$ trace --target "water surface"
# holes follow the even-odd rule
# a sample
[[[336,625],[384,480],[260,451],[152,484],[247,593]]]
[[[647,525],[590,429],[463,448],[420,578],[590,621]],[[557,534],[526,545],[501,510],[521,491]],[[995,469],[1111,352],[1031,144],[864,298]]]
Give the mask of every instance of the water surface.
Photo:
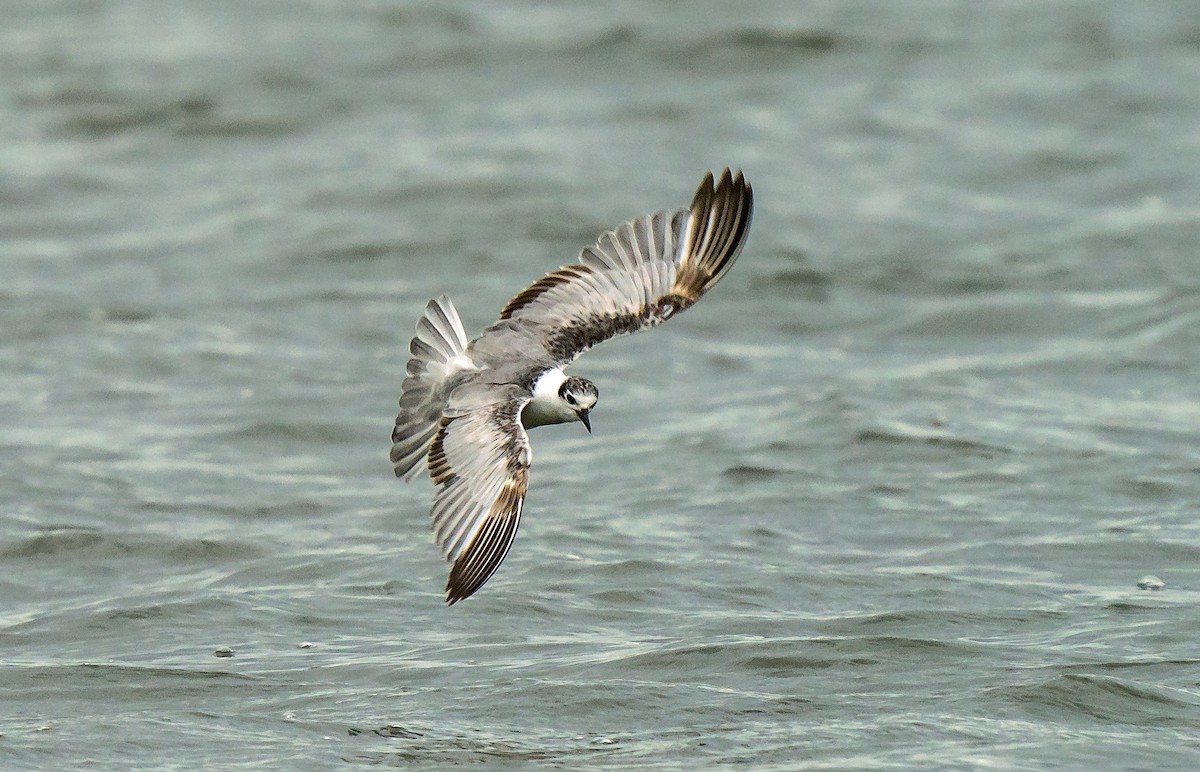
[[[692,768],[745,763],[757,768],[1194,768],[1200,761],[1200,532],[1194,515],[1200,498],[1200,205],[1200,12],[1178,4],[877,2],[724,4],[588,3],[89,3],[9,3],[0,49],[0,651],[0,762],[6,768],[325,768],[346,764]],[[387,444],[411,329],[427,298],[447,291],[473,331],[489,323],[511,295],[625,218],[685,203],[704,170],[740,166],[757,191],[756,219],[743,258],[709,298],[668,326],[594,350],[577,365],[602,391],[591,438],[577,426],[538,429],[526,521],[506,564],[477,596],[448,610],[440,601],[445,572],[428,532],[429,485],[392,479]]]

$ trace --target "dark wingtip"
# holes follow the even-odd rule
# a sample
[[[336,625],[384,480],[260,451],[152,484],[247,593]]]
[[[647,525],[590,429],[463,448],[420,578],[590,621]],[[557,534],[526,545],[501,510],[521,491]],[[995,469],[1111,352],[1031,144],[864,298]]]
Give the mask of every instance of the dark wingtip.
[[[454,605],[458,602],[471,596],[482,586],[482,582],[476,583],[468,583],[464,582],[461,572],[452,571],[445,587],[446,599],[446,604],[450,606]]]
[[[449,606],[474,594],[492,577],[509,552],[520,523],[525,492],[527,488],[527,466],[505,482],[493,507],[499,514],[489,517],[474,538],[466,552],[462,553],[452,564],[446,586],[446,601]]]
[[[707,173],[697,189],[691,207],[690,230],[688,236],[691,252],[685,256],[673,290],[692,303],[720,280],[736,260],[744,244],[753,214],[753,192],[741,171],[733,172],[726,166],[715,183],[713,172]]]

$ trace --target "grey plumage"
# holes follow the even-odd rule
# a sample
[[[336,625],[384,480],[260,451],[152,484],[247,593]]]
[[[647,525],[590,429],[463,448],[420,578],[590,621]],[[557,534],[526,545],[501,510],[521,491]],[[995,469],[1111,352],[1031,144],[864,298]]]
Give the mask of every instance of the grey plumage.
[[[751,221],[753,194],[749,184],[726,169],[715,184],[711,173],[700,184],[688,210],[664,211],[635,219],[603,234],[594,245],[581,251],[579,262],[549,273],[515,296],[480,337],[468,342],[456,309],[445,295],[429,302],[416,328],[393,432],[391,458],[396,474],[409,480],[424,457],[436,489],[432,514],[435,537],[452,567],[446,589],[449,604],[470,596],[486,582],[506,556],[517,531],[527,490],[531,453],[526,427],[579,420],[589,427],[588,414],[599,396],[592,383],[560,372],[580,354],[604,340],[657,325],[689,307],[724,276],[740,253]]]

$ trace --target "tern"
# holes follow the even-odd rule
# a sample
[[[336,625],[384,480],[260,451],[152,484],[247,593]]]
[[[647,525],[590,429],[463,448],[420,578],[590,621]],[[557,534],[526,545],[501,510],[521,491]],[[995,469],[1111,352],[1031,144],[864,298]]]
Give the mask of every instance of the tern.
[[[689,208],[641,216],[601,235],[595,244],[582,250],[578,262],[548,273],[509,301],[493,324],[469,342],[454,305],[445,294],[429,302],[412,339],[389,456],[397,476],[410,481],[424,459],[435,489],[432,511],[433,535],[450,567],[445,600],[451,605],[474,594],[488,581],[509,552],[520,522],[529,481],[531,449],[527,428],[579,421],[591,433],[590,413],[599,399],[594,383],[563,371],[580,354],[610,338],[654,327],[690,307],[725,275],[741,252],[751,222],[753,193],[741,174],[725,169],[715,183],[711,172],[701,181]]]

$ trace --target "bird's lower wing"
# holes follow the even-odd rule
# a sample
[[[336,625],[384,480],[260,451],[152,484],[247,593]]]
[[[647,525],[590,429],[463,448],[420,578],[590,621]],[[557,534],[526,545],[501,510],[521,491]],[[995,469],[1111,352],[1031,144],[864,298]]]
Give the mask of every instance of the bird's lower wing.
[[[437,487],[432,514],[435,537],[451,567],[446,589],[448,603],[452,604],[473,594],[491,577],[507,554],[519,526],[527,487],[531,453],[527,434],[520,421],[520,413],[530,398],[517,394],[515,388],[499,401],[443,418],[430,450],[428,464],[431,477]]]

